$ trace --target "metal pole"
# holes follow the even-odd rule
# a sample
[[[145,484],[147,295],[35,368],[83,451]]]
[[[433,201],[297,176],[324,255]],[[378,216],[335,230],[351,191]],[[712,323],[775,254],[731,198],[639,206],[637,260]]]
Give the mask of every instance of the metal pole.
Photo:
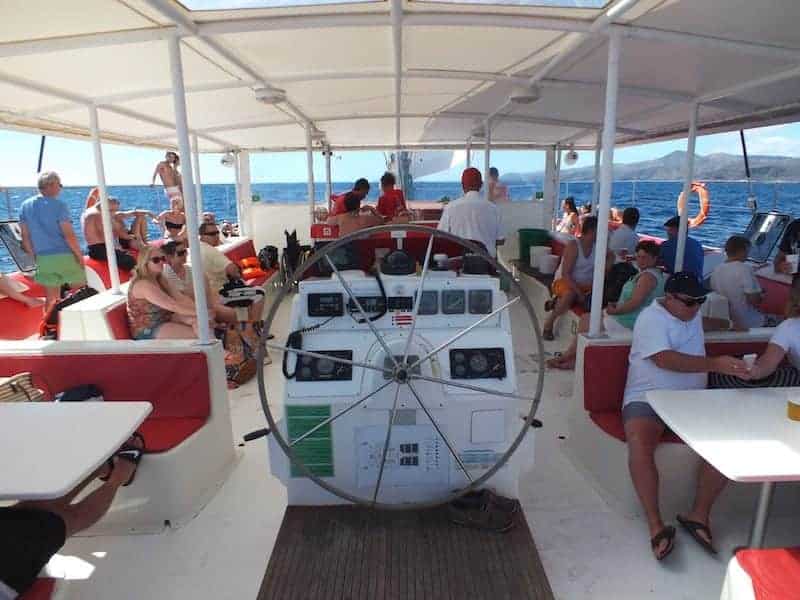
[[[40,147],[38,158],[37,167],[37,174],[41,172],[42,168],[43,159],[45,146],[46,136],[43,135],[41,138]]]
[[[309,206],[310,222],[312,225],[315,221],[314,213],[315,203],[315,192],[313,166],[312,132],[312,124],[307,121],[305,125],[306,141],[307,175],[308,196]]]
[[[192,281],[198,325],[199,339],[200,344],[210,344],[210,338],[208,307],[204,282],[204,269],[197,235],[199,221],[191,161],[187,161],[182,171],[186,224],[190,241],[189,250],[192,268]],[[176,131],[180,156],[190,156],[190,146],[180,43],[179,37],[175,35],[169,37],[167,41],[169,53]]]
[[[484,181],[484,195],[487,200],[490,200],[489,187],[490,151],[491,153],[491,120],[487,119],[485,122],[485,146],[484,169],[484,173],[483,177]]]
[[[621,37],[618,31],[614,31],[609,37],[608,66],[606,85],[605,110],[602,139],[602,155],[600,191],[597,216],[598,218],[592,291],[589,336],[599,336],[602,322],[602,301],[606,263],[609,211],[613,180],[613,160],[617,120],[616,116],[619,79],[619,69],[621,46]]]
[[[238,151],[233,154],[235,158],[233,168],[234,166],[235,186],[235,198],[236,218],[236,222],[239,226],[241,232],[242,222],[243,218],[241,202],[241,176],[239,164],[239,153]]]
[[[553,206],[552,220],[557,223],[558,217],[561,206],[561,182],[560,178],[561,170],[561,159],[562,159],[560,146],[556,143],[555,150],[555,166],[554,177],[555,175],[554,186],[555,200]]]
[[[199,217],[202,217],[203,207],[202,188],[199,164],[199,148],[197,135],[192,135],[192,145],[193,149],[192,156],[192,166],[196,184],[197,212]]]
[[[467,139],[466,146],[466,163],[465,167],[467,168],[471,167],[472,149],[472,141],[471,137]]]
[[[632,204],[635,208],[636,204],[637,184],[637,180],[634,179],[632,182]]]
[[[602,129],[597,134],[595,154],[594,172],[594,176],[592,192],[592,214],[596,214],[600,191],[600,172],[602,149]]]
[[[254,230],[251,226],[252,193],[251,186],[251,175],[249,155],[249,151],[240,151],[238,163],[239,173],[239,185],[241,197],[241,207],[239,225],[241,236],[245,236],[254,237]]]
[[[323,152],[325,158],[326,180],[326,198],[327,200],[325,204],[329,205],[331,196],[333,192],[332,187],[332,171],[331,169],[332,153],[328,145]]]
[[[675,261],[674,272],[682,271],[684,262],[685,252],[686,238],[688,234],[688,203],[694,172],[695,146],[699,104],[694,103],[691,108],[687,146],[687,153],[685,175],[683,190],[684,203],[683,208],[680,212],[680,221]]]
[[[763,482],[761,488],[754,518],[751,529],[749,544],[750,548],[763,548],[766,531],[766,524],[770,511],[774,487],[774,482]]]
[[[97,182],[100,193],[101,216],[103,227],[104,240],[111,283],[111,289],[113,294],[121,294],[119,274],[115,250],[113,227],[108,201],[100,136],[97,107],[91,104],[88,108]]]

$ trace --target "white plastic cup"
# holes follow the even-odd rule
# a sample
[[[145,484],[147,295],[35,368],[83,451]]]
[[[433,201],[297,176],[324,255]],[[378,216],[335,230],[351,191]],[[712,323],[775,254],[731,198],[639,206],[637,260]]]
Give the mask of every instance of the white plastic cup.
[[[746,363],[748,372],[752,369],[757,359],[758,355],[754,353],[752,354],[747,354],[742,357],[742,360]]]
[[[786,259],[790,266],[789,271],[790,274],[794,274],[798,272],[798,266],[800,255],[796,254],[786,255]]]

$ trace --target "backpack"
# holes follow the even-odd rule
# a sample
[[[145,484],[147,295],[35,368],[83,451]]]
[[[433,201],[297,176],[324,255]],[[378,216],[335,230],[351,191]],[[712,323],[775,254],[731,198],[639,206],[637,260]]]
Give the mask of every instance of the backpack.
[[[632,264],[625,262],[621,262],[613,265],[606,276],[605,280],[603,298],[603,308],[610,302],[617,302],[624,286],[630,279],[636,276],[639,272]]]
[[[84,286],[73,291],[69,292],[49,310],[45,314],[39,326],[40,339],[58,340],[58,330],[59,318],[58,313],[64,308],[77,303],[98,293],[96,290],[88,286]]]

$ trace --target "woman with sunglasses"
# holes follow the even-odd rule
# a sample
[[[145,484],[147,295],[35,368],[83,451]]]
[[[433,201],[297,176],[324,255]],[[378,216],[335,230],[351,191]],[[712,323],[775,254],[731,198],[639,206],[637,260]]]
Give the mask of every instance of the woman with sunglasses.
[[[141,250],[128,291],[127,311],[132,337],[137,340],[158,339],[192,339],[197,337],[196,327],[195,308],[193,300],[175,289],[167,280],[164,274],[166,259],[160,248],[146,246]]]

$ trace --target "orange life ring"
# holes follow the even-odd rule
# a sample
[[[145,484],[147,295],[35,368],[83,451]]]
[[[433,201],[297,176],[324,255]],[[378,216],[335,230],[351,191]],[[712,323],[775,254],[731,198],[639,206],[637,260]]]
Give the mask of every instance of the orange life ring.
[[[706,220],[710,210],[710,198],[708,190],[704,184],[700,182],[693,182],[691,186],[691,191],[697,193],[700,201],[700,211],[696,216],[688,220],[688,227],[693,228],[700,227]],[[686,201],[682,192],[678,198],[677,206],[679,214],[685,209]]]
[[[96,204],[100,201],[100,192],[98,187],[94,187],[87,196],[86,201],[85,208],[90,208]]]

